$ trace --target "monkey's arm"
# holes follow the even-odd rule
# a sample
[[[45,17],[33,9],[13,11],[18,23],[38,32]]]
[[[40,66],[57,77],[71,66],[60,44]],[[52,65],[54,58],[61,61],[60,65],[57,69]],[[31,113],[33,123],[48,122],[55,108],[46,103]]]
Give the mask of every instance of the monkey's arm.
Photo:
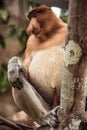
[[[27,45],[24,55],[22,62],[22,63],[28,73],[28,69],[30,68],[28,68],[31,61],[32,60],[31,51],[28,44]]]
[[[8,70],[8,79],[12,87],[13,96],[15,101],[18,106],[28,114],[38,123],[42,125],[47,125],[54,126],[58,125],[56,114],[58,107],[50,111],[48,110],[50,110],[47,104],[39,94],[34,88],[28,81],[27,74],[25,70],[20,62],[17,57],[13,57],[10,61],[9,59]]]

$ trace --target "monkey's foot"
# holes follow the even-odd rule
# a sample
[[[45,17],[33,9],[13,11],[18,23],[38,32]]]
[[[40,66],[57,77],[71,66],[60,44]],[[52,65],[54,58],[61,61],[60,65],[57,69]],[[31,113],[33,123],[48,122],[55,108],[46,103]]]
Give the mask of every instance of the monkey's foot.
[[[19,57],[14,57],[9,60],[8,69],[8,79],[10,83],[12,86],[12,87],[16,88],[20,90],[22,87],[23,89],[23,82],[21,76],[22,74],[27,80],[28,78],[28,76],[26,71],[21,63],[18,58]]]
[[[47,124],[52,127],[57,127],[59,124],[58,115],[57,117],[57,112],[59,108],[59,106],[58,106],[53,109],[44,117],[43,124]]]

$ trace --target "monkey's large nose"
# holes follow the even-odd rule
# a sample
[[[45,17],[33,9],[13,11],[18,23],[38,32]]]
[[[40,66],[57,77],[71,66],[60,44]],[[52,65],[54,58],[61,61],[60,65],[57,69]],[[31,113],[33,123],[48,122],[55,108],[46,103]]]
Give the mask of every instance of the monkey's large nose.
[[[34,27],[29,24],[26,30],[26,32],[29,36],[30,32],[31,34],[33,30],[33,28]]]
[[[27,34],[33,33],[33,30],[35,33],[35,35],[40,32],[40,24],[38,23],[36,18],[31,18],[30,23],[28,25],[27,29],[26,29],[26,32]],[[35,30],[35,31],[34,30]]]

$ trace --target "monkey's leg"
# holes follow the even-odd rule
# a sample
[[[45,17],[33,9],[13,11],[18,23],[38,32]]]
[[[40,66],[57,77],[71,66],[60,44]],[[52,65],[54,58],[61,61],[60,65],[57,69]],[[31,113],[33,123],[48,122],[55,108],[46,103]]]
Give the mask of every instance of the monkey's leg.
[[[34,88],[30,83],[29,83],[27,74],[25,70],[20,62],[17,57],[13,57],[10,61],[9,59],[8,70],[8,79],[12,87],[12,91],[14,99],[17,105],[28,114],[38,123],[42,125],[45,125],[56,126],[58,122],[56,114],[58,108],[56,108],[50,111],[49,107],[48,105]]]

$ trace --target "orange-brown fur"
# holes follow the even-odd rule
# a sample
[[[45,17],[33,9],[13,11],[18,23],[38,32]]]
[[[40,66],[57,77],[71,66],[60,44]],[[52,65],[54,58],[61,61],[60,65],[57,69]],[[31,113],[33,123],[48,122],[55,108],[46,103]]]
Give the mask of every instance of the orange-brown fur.
[[[31,81],[35,86],[36,89],[48,103],[52,104],[53,97],[53,93],[55,86],[58,90],[58,93],[60,88],[61,74],[63,59],[63,50],[62,46],[64,45],[66,35],[67,27],[67,26],[61,19],[57,18],[50,8],[46,6],[40,6],[40,7],[33,9],[28,15],[30,22],[26,30],[26,31],[28,34],[33,33],[29,38],[27,42],[27,47],[24,56],[23,60],[23,64],[28,72],[29,73],[29,77]]]

